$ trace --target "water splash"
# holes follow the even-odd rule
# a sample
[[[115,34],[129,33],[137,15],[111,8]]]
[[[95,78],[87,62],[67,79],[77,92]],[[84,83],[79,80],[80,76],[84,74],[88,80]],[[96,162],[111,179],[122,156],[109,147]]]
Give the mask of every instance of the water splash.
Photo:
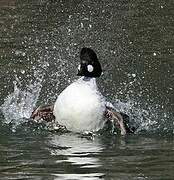
[[[44,79],[44,75],[43,71],[36,70],[34,76],[34,77],[38,77],[34,80],[32,80],[27,84],[25,84],[25,88],[22,88],[22,83],[16,75],[13,82],[14,86],[13,92],[6,97],[3,104],[0,106],[0,110],[2,111],[4,117],[3,124],[13,124],[13,130],[15,130],[17,126],[23,123],[28,121],[33,110],[36,106],[42,87],[42,83]],[[152,106],[147,105],[146,107],[140,107],[138,102],[134,100],[129,100],[126,102],[122,102],[116,97],[113,103],[117,110],[121,112],[126,113],[130,118],[131,125],[136,128],[136,133],[140,133],[144,132],[149,133],[155,133],[162,134],[167,133],[174,134],[174,125],[173,120],[171,114],[162,110],[160,105],[156,105]],[[49,125],[46,129],[50,129]]]
[[[24,89],[22,89],[22,85],[20,81],[16,75],[14,82],[13,80],[14,88],[13,92],[6,97],[3,104],[0,107],[5,119],[3,122],[3,123],[8,124],[13,123],[15,127],[21,123],[26,121],[24,120],[30,118],[30,116],[35,106],[39,96],[42,86],[43,75],[38,74],[40,73],[38,70],[36,73],[35,71],[35,75],[37,78],[34,83],[32,81],[27,84]]]
[[[128,100],[127,102],[123,102],[118,99],[115,99],[115,101],[114,105],[118,111],[125,113],[130,117],[130,124],[136,128],[136,133],[140,133],[144,132],[150,134],[174,134],[174,125],[172,115],[164,110],[162,110],[160,105],[157,104],[152,106],[149,105],[143,108],[139,106],[138,102],[137,102],[133,100]]]

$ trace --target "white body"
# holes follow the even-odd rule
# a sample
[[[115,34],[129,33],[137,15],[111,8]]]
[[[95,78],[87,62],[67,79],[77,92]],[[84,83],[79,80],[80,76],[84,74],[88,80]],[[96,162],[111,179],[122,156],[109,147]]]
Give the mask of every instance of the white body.
[[[91,131],[96,131],[102,128],[105,122],[103,116],[106,109],[105,103],[105,99],[104,98],[98,91],[95,78],[86,78],[82,77],[67,87],[58,97],[55,103],[53,112],[56,118],[56,121],[61,125],[65,125],[68,130],[76,132]]]

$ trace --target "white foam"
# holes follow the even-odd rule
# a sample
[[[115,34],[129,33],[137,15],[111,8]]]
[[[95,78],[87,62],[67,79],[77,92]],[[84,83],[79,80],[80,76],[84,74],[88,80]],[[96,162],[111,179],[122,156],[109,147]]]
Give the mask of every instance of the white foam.
[[[15,76],[15,80],[13,81],[14,87],[14,88],[13,92],[8,95],[4,100],[4,102],[0,107],[5,119],[4,123],[8,124],[13,121],[13,123],[17,125],[26,118],[30,118],[31,114],[39,96],[41,88],[41,84],[42,78],[38,78],[36,82],[35,83],[31,83],[31,81],[28,85],[27,84],[25,89],[22,89],[20,80],[19,80],[17,76]]]

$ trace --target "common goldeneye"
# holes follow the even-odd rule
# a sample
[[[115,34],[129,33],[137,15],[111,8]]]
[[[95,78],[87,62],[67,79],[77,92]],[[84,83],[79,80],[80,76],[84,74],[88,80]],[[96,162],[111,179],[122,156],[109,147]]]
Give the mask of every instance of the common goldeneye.
[[[78,73],[77,75],[81,77],[66,88],[62,92],[58,97],[54,105],[46,106],[40,106],[33,112],[31,117],[35,120],[43,119],[47,121],[54,121],[67,129],[67,130],[75,132],[97,131],[103,128],[107,121],[113,121],[116,126],[119,126],[122,135],[124,135],[128,132],[132,131],[123,120],[127,116],[121,113],[117,112],[112,104],[106,101],[105,97],[101,94],[97,86],[96,82],[96,78],[101,76],[102,72],[102,69],[97,56],[95,52],[90,48],[85,48],[81,49],[80,56],[80,64],[78,68]]]

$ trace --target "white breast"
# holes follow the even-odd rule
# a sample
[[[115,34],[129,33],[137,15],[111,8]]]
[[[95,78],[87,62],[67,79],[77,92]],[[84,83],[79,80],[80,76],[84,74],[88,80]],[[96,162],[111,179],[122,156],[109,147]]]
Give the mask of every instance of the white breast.
[[[89,131],[96,131],[102,128],[104,124],[103,114],[105,110],[105,101],[103,97],[97,90],[97,88],[96,83],[94,78],[86,81],[84,81],[82,77],[80,79],[73,83],[64,90],[58,97],[54,106],[54,114],[58,123],[65,126],[68,130],[76,132]]]

